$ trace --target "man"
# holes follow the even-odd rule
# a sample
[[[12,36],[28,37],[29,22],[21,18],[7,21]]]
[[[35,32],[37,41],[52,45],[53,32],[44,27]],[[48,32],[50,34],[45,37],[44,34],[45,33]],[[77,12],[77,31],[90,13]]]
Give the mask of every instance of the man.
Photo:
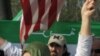
[[[75,56],[90,56],[91,54],[92,43],[93,39],[91,34],[90,23],[90,18],[93,14],[95,10],[95,1],[93,0],[86,0],[84,3],[81,11],[82,21],[81,27],[78,40],[78,43]],[[48,43],[49,48],[51,53],[51,56],[62,56],[64,50],[63,45],[64,47],[65,42],[64,38],[61,36],[60,38],[57,34],[57,36],[54,36],[50,37],[50,39]],[[61,37],[62,40],[60,40]]]
[[[91,32],[91,23],[90,25],[91,21],[91,16],[94,14],[95,10],[95,3],[96,5],[95,0],[86,0],[84,4],[83,5],[81,12],[82,18],[82,22],[80,31],[79,36],[78,45],[77,49],[76,54],[75,56],[91,56],[91,52],[93,39]]]
[[[4,51],[5,56],[21,56],[22,52],[22,50],[21,49],[17,47],[12,45],[13,44],[7,41],[8,40],[2,39],[4,38],[0,36],[0,49]]]
[[[69,54],[67,50],[66,43],[64,36],[63,36],[59,34],[55,34],[51,36],[48,42],[48,48],[49,46],[51,56],[69,56]],[[64,53],[65,53],[65,54],[64,55]]]

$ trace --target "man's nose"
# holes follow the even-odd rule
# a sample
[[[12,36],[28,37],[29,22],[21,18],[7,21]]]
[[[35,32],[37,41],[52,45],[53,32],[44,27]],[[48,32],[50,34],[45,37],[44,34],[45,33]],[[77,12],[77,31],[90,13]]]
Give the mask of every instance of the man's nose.
[[[56,50],[56,47],[52,47],[52,50]]]

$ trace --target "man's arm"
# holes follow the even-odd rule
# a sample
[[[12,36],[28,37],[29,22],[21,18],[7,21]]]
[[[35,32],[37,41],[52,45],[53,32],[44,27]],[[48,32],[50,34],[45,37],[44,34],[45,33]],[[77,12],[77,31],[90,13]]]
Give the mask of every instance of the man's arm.
[[[95,10],[95,0],[86,0],[85,3],[84,3],[82,8],[81,11],[82,20],[80,32],[81,35],[91,35],[91,27],[90,29],[91,24],[90,26],[91,21],[91,17],[93,14]]]
[[[74,56],[90,56],[91,52],[92,42],[91,29],[90,25],[91,27],[90,22],[91,24],[91,17],[93,14],[95,10],[95,1],[93,0],[86,0],[84,3],[82,8],[81,11],[82,20],[81,27],[79,34],[78,43],[76,51],[76,55]]]
[[[21,49],[17,47],[12,45],[12,43],[11,43],[6,40],[2,38],[0,38],[0,49],[2,49],[4,51],[5,55],[10,56],[21,56],[22,52],[22,50]]]

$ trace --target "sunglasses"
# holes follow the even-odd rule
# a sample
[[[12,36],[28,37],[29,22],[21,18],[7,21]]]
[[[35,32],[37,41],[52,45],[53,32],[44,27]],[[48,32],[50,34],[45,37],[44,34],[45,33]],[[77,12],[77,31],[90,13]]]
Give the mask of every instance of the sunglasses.
[[[91,50],[92,54],[93,52],[98,53],[100,53],[100,49],[93,49]]]
[[[61,47],[61,46],[55,43],[51,43],[50,46],[53,47]]]

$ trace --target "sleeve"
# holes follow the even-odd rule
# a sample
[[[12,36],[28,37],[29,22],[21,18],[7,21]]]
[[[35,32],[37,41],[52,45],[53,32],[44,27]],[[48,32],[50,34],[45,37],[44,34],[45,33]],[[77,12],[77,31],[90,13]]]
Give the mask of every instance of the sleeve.
[[[91,52],[92,43],[93,39],[91,35],[87,36],[85,36],[79,35],[78,43],[75,56],[90,56]]]
[[[21,49],[17,47],[12,45],[10,42],[7,41],[0,47],[3,51],[4,49],[5,55],[6,56],[21,56],[22,52],[22,50]]]

